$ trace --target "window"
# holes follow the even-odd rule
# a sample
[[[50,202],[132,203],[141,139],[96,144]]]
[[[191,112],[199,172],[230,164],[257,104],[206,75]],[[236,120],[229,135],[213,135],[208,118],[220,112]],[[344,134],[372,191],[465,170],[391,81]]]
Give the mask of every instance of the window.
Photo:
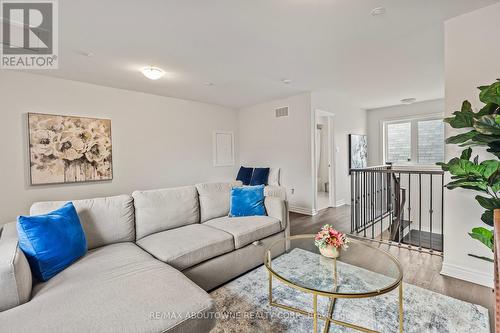
[[[433,165],[437,162],[442,162],[444,159],[444,126],[442,118],[430,117],[399,121],[389,121],[384,123],[385,143],[385,161],[397,164],[414,164]]]
[[[399,123],[387,124],[387,161],[395,163],[402,162],[407,162],[411,160],[411,125],[410,121],[405,123]]]

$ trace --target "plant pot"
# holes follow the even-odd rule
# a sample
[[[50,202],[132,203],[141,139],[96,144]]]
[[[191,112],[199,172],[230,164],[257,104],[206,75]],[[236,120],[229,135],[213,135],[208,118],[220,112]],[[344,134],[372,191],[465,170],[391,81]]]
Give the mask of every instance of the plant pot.
[[[319,249],[321,254],[326,257],[331,258],[337,258],[340,256],[340,252],[339,248],[335,247],[331,245],[328,245],[328,246],[320,248]]]

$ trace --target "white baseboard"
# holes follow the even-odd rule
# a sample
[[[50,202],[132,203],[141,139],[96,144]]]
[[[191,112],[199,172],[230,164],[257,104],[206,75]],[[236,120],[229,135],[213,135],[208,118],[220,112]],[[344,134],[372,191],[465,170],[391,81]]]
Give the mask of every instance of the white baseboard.
[[[440,273],[447,276],[467,281],[474,283],[491,288],[495,287],[494,286],[494,281],[493,272],[490,274],[473,270],[460,266],[443,262],[442,269]]]
[[[343,199],[336,201],[335,206],[335,207],[339,207],[345,205],[346,205],[346,203],[344,199]]]
[[[317,215],[318,212],[316,210],[309,208],[297,206],[290,205],[289,207],[289,211],[292,212],[313,216]]]

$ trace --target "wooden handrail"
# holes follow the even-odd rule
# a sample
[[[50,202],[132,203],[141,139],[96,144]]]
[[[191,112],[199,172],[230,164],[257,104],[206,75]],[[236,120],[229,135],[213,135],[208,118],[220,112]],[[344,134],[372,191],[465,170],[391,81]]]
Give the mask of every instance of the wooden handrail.
[[[495,209],[494,212],[494,263],[495,297],[495,332],[500,333],[500,279],[499,275],[500,259],[500,209]]]

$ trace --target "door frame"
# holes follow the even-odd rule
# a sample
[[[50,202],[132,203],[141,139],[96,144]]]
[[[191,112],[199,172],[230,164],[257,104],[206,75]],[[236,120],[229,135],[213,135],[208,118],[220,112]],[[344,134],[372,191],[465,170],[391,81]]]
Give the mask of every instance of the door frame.
[[[317,117],[324,116],[328,118],[327,126],[328,138],[327,144],[328,156],[328,162],[329,166],[328,171],[329,193],[329,207],[336,207],[335,192],[335,151],[334,128],[334,118],[335,114],[331,112],[319,109],[315,109],[313,112],[311,139],[312,137],[312,178],[313,200],[313,215],[317,214],[318,210],[318,203],[317,196],[318,190],[317,177],[318,175],[316,161],[316,154],[317,148],[316,135]]]

